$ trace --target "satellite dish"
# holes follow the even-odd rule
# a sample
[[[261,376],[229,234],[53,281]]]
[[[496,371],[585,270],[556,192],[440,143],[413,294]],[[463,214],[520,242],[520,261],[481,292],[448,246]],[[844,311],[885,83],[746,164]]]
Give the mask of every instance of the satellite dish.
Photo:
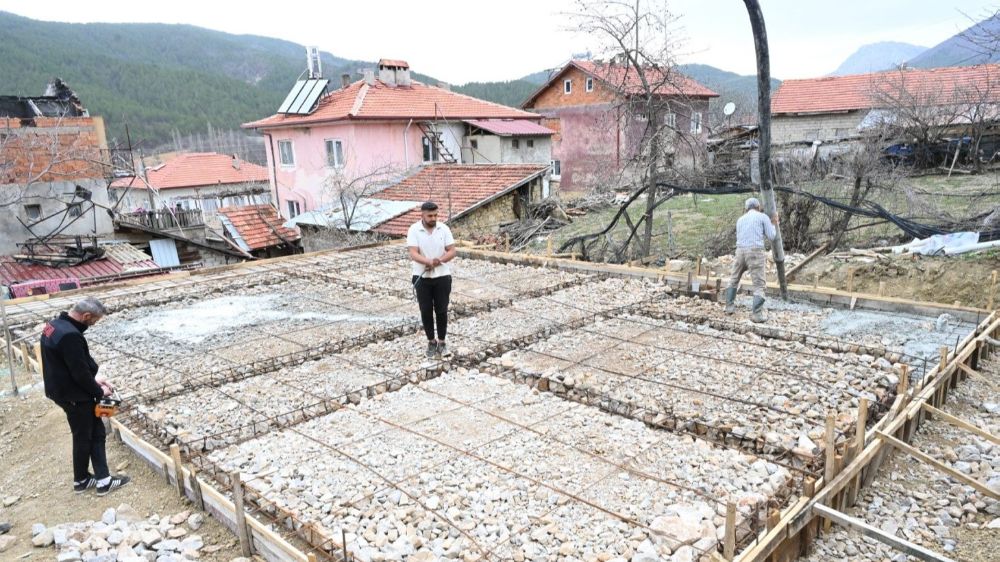
[[[736,109],[736,105],[732,102],[728,102],[724,107],[723,111],[725,116],[730,116],[734,113]]]

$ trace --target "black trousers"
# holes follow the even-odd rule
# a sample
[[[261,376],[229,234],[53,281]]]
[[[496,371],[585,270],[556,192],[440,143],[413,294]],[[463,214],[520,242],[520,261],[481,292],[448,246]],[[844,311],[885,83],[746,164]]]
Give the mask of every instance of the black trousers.
[[[78,482],[84,480],[90,476],[88,466],[93,464],[93,476],[99,480],[110,476],[106,455],[106,430],[102,419],[97,417],[94,410],[95,406],[94,402],[80,402],[72,404],[66,403],[59,404],[66,414],[72,436],[72,452],[74,481]]]
[[[414,285],[421,315],[422,324],[428,340],[435,340],[435,322],[437,330],[437,340],[445,340],[447,332],[447,314],[452,284],[452,277],[448,275],[434,278],[428,278],[413,276],[411,281]]]

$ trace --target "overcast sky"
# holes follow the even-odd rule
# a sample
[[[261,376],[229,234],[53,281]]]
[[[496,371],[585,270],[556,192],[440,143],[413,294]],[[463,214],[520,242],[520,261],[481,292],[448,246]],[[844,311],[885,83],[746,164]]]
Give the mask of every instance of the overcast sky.
[[[593,38],[572,33],[566,13],[573,11],[573,0],[444,0],[406,1],[294,2],[256,7],[240,3],[181,0],[166,2],[81,2],[77,0],[48,0],[36,3],[19,0],[0,0],[0,9],[36,19],[76,22],[149,22],[190,24],[232,33],[264,35],[316,46],[339,56],[353,59],[404,58],[415,70],[452,83],[512,79],[564,63],[571,55],[597,46]],[[770,38],[772,75],[784,79],[828,74],[861,45],[881,41],[898,41],[931,47],[972,24],[963,13],[978,17],[1000,5],[998,0],[761,0]],[[753,74],[755,66],[752,38],[744,6],[740,0],[672,0],[669,7],[678,17],[679,34],[686,38],[680,62],[700,62],[743,74]]]

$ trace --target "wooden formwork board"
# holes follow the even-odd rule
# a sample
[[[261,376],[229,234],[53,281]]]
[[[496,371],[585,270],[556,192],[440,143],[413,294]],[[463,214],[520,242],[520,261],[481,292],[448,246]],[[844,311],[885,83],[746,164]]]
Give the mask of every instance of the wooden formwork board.
[[[821,478],[816,483],[816,496],[805,497],[785,510],[779,523],[759,540],[756,544],[739,555],[736,560],[742,562],[776,561],[795,560],[808,540],[817,519],[822,516],[813,506],[843,503],[839,496],[863,474],[870,477],[877,471],[886,452],[893,447],[880,434],[903,438],[912,436],[920,420],[919,415],[926,405],[941,396],[940,391],[949,387],[954,379],[962,372],[959,365],[969,361],[980,348],[981,344],[1000,328],[1000,313],[994,312],[981,322],[976,331],[968,335],[959,345],[956,352],[949,353],[950,358],[927,373],[922,383],[907,394],[898,396],[889,413],[866,433],[867,446],[838,474],[828,482]]]
[[[255,553],[272,562],[309,562],[308,556],[254,517],[247,515],[248,532]],[[191,485],[191,472],[186,468],[182,468],[183,488],[188,499],[195,500],[199,492],[206,511],[227,528],[235,533],[237,529],[235,504],[207,481],[197,478],[198,492]],[[130,450],[176,486],[175,465],[170,456],[145,441],[116,420],[112,420],[111,424],[115,433]]]
[[[851,307],[877,311],[935,316],[946,312],[966,322],[977,322],[990,313],[984,309],[940,303],[931,303],[900,298],[848,292],[830,288],[788,284],[789,295],[811,301],[819,305],[847,308]],[[671,275],[665,270],[612,264],[598,264],[544,256],[512,254],[474,249],[458,248],[459,255],[477,257],[509,263],[537,265],[556,268],[568,271],[648,278],[663,281],[672,286],[683,288],[687,287],[688,279]],[[777,283],[768,283],[768,291],[777,295],[778,287]]]

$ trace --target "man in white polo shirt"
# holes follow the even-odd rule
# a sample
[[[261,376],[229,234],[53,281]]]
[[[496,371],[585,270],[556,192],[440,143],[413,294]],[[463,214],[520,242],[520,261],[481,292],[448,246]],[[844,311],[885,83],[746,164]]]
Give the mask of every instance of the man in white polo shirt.
[[[433,202],[428,201],[421,205],[421,220],[410,227],[407,236],[407,244],[410,258],[413,262],[411,278],[419,305],[423,327],[428,340],[426,355],[430,358],[451,356],[446,347],[447,317],[452,281],[449,263],[456,255],[455,242],[449,227],[438,221],[438,206]],[[435,325],[437,330],[435,338]]]

